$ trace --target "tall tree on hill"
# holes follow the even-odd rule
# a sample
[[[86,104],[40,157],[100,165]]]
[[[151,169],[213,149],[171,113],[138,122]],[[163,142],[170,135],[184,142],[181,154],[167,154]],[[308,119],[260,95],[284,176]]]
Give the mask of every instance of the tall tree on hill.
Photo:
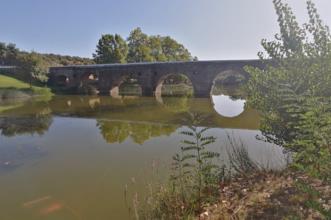
[[[115,35],[105,34],[107,35],[102,35],[102,36],[97,45],[96,52],[93,56],[96,63],[126,63],[126,59],[128,51],[128,47],[125,41],[120,35],[116,34]]]
[[[131,32],[127,40],[128,42],[129,50],[127,60],[129,62],[149,62],[153,61],[153,57],[151,54],[152,50],[149,46],[149,39],[148,35],[144,34],[141,29],[142,28],[137,28],[132,31]]]

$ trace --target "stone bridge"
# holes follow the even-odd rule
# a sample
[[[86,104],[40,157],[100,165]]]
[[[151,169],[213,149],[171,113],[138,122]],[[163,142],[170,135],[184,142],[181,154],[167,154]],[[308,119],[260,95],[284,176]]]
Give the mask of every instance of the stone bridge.
[[[108,64],[86,65],[76,66],[50,67],[50,84],[57,87],[61,87],[69,91],[78,91],[79,88],[85,85],[93,85],[99,94],[116,96],[119,92],[120,85],[128,78],[133,79],[141,86],[143,96],[161,95],[161,90],[164,80],[171,75],[180,74],[187,76],[191,82],[194,90],[194,96],[199,97],[209,97],[216,78],[222,75],[226,76],[230,76],[238,74],[248,78],[248,75],[243,68],[248,65],[262,68],[262,63],[258,60],[230,60],[228,61],[200,61],[178,62],[133,63],[125,64]]]

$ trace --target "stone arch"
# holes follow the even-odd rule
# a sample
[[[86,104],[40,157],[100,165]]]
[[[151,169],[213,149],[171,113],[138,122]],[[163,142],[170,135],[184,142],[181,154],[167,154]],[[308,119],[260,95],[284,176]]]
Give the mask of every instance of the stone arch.
[[[87,72],[85,73],[80,76],[80,80],[86,82],[86,83],[90,83],[97,82],[99,79],[99,74],[95,72]]]
[[[139,81],[138,77],[132,74],[124,74],[120,76],[120,77],[113,81],[112,86],[111,84],[110,94],[112,97],[117,98],[121,97],[121,92],[124,92],[126,96],[127,95],[142,95],[142,87]],[[130,94],[130,91],[121,91],[121,86],[122,86],[126,83],[130,83],[134,84],[138,87],[137,89],[137,93],[132,92],[132,94]]]
[[[69,77],[68,76],[63,74],[64,75],[57,75],[55,78],[55,84],[58,86],[67,86],[67,85],[70,81]]]
[[[245,106],[246,101],[242,92],[241,85],[247,81],[248,79],[247,75],[242,70],[230,69],[216,74],[213,80],[210,92],[210,96],[214,111],[219,115],[225,118],[236,118],[243,114],[246,109],[246,104]]]
[[[156,83],[153,89],[154,89],[154,93],[157,99],[161,99],[160,98],[162,95],[162,88],[165,82],[166,84],[167,82],[167,80],[173,80],[169,77],[174,76],[184,76],[186,79],[185,83],[190,85],[194,94],[194,87],[193,83],[191,79],[187,74],[183,73],[167,73],[169,74],[165,74],[162,76],[157,80],[156,79]],[[171,83],[170,81],[169,83]]]
[[[215,88],[218,86],[230,86],[239,85],[247,81],[248,79],[248,78],[247,74],[243,73],[243,71],[231,69],[229,69],[221,72],[215,75],[214,80],[213,78],[212,84],[210,90],[210,94],[212,95],[214,91],[215,93]]]
[[[95,72],[91,72],[89,71],[84,73],[80,76],[79,83],[79,92],[82,92],[86,94],[92,95],[96,95],[100,93],[99,87],[98,84],[99,78],[99,74]],[[77,75],[76,76],[77,78]]]

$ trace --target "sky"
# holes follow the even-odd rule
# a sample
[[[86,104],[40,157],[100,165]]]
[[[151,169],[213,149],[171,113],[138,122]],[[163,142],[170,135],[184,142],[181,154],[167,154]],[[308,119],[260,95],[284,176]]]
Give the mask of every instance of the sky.
[[[117,33],[126,38],[132,29],[140,26],[145,33],[151,35],[169,35],[184,45],[192,54],[202,60],[252,59],[257,57],[257,52],[261,50],[260,42],[262,38],[273,39],[274,34],[278,32],[277,20],[271,0],[52,0],[0,0],[0,42],[15,43],[18,48],[28,51],[32,50],[43,53],[51,53],[87,57],[92,57],[98,40],[102,34],[112,34]],[[331,26],[331,0],[314,0],[324,22]],[[301,23],[307,21],[307,16],[304,0],[287,0]]]

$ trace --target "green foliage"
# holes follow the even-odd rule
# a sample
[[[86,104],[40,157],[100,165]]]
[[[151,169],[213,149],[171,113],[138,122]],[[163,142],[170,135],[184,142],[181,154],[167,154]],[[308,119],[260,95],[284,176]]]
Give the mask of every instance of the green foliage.
[[[48,68],[51,66],[73,65],[90,64],[94,62],[91,59],[85,58],[66,56],[57,55],[53,54],[44,54],[33,52],[28,52],[22,51],[16,48],[15,44],[7,44],[0,42],[0,65],[11,65],[19,67],[9,76],[11,76],[29,83],[30,84],[44,85],[48,78],[47,79]]]
[[[323,207],[320,202],[318,202],[321,197],[321,195],[319,191],[318,191],[313,187],[303,181],[299,180],[296,184],[297,189],[303,194],[309,195],[305,203],[306,207],[307,207],[311,209],[316,210],[320,213],[327,219],[331,219],[331,210],[328,210]]]
[[[171,125],[165,125],[138,123],[133,123],[113,121],[101,120],[97,120],[97,126],[100,130],[101,134],[108,143],[122,143],[130,137],[133,141],[138,144],[142,144],[148,140],[153,137],[157,137],[163,135],[169,135],[176,130],[177,126]]]
[[[98,63],[123,63],[130,62],[128,63],[139,62],[153,62],[180,61],[184,61],[197,60],[197,57],[192,57],[190,53],[183,45],[179,43],[175,40],[168,36],[163,37],[159,35],[153,36],[149,36],[142,32],[141,28],[136,28],[131,31],[129,36],[125,42],[120,35],[103,35],[101,39],[99,40],[96,51],[96,54],[93,54],[94,60]]]
[[[16,47],[16,45],[11,43],[6,45],[5,43],[0,43],[0,64],[7,65],[17,65],[18,61],[18,59],[17,58],[20,51]]]
[[[125,63],[128,51],[128,47],[125,41],[120,35],[116,34],[115,35],[105,34],[107,35],[102,35],[102,36],[98,43],[97,47],[96,52],[93,56],[96,63]]]
[[[247,71],[252,75],[248,85],[249,95],[249,104],[260,111],[263,120],[261,129],[266,140],[281,145],[287,150],[294,153],[294,167],[322,180],[331,183],[331,92],[331,37],[328,27],[323,24],[312,1],[307,0],[307,8],[310,22],[300,27],[289,6],[280,0],[274,1],[281,33],[276,35],[273,41],[262,40],[262,45],[267,53],[258,53],[265,66],[263,69],[248,67]]]
[[[203,120],[208,119],[199,113],[193,113],[186,116],[185,120],[189,125],[187,129],[179,132],[183,137],[183,140],[181,141],[179,153],[175,154],[172,159],[172,172],[169,181],[167,185],[162,184],[152,189],[142,205],[135,207],[137,213],[136,218],[149,219],[192,219],[203,210],[206,205],[215,202],[219,199],[219,184],[221,171],[220,167],[217,163],[220,155],[216,152],[210,151],[207,147],[216,141],[215,137],[207,134],[209,129],[196,126]],[[139,205],[139,202],[134,203]]]
[[[20,65],[19,71],[23,77],[24,76],[25,76],[25,80],[29,82],[31,86],[34,81],[35,81],[43,83],[46,83],[48,79],[47,74],[47,69],[43,68],[42,64],[42,60],[40,56],[39,55],[33,52],[32,53],[22,54],[19,57],[19,67]]]
[[[209,128],[200,128],[195,125],[195,122],[199,122],[206,119],[199,114],[189,114],[189,121],[194,122],[193,124],[189,126],[187,131],[182,131],[179,133],[185,137],[182,141],[181,150],[181,154],[176,154],[173,158],[174,170],[177,170],[177,174],[173,175],[174,187],[177,185],[177,180],[179,180],[179,186],[187,178],[189,178],[191,184],[186,184],[185,187],[194,194],[192,207],[196,207],[195,211],[201,211],[203,201],[204,202],[211,202],[217,194],[219,178],[218,174],[219,168],[215,163],[215,159],[219,158],[219,153],[213,152],[208,150],[206,147],[215,142],[216,138],[214,136],[206,135]],[[184,202],[188,200],[184,198]]]
[[[35,134],[42,135],[47,131],[52,123],[52,115],[50,114],[42,114],[40,115],[34,115],[23,117],[8,117],[1,119],[0,123],[0,127],[1,135],[3,135],[9,137],[13,137],[19,135],[27,135],[25,134],[33,135]]]
[[[150,36],[149,39],[149,46],[151,49],[151,56],[153,57],[153,61],[158,61],[163,62],[168,61],[168,57],[164,54],[163,47],[162,37],[158,35],[156,36]]]
[[[167,58],[167,61],[186,61],[195,60],[198,58],[193,58],[188,50],[181,44],[180,44],[169,36],[165,36],[167,37],[161,37],[162,48],[164,56]]]
[[[278,0],[274,1],[277,14],[279,18],[280,34],[276,35],[276,40],[269,42],[263,39],[262,44],[268,56],[264,56],[260,53],[261,60],[265,63],[266,69],[251,68],[247,68],[251,75],[249,86],[249,103],[260,111],[263,117],[263,123],[262,127],[263,133],[267,140],[274,142],[296,153],[295,158],[299,165],[308,169],[307,165],[318,163],[313,157],[323,160],[331,156],[330,147],[330,133],[327,128],[331,127],[330,114],[330,97],[331,93],[330,88],[331,78],[331,38],[327,27],[323,25],[312,2],[307,1],[309,18],[309,23],[300,28],[289,6]],[[314,162],[308,163],[308,159]]]
[[[153,58],[151,54],[152,50],[149,46],[149,37],[145,34],[144,34],[140,28],[137,28],[132,31],[131,31],[130,35],[127,40],[128,42],[129,50],[127,60],[129,62],[149,62],[153,61]]]
[[[26,83],[11,77],[3,75],[0,74],[0,89],[9,88],[21,89],[25,88],[29,88],[29,84]]]

